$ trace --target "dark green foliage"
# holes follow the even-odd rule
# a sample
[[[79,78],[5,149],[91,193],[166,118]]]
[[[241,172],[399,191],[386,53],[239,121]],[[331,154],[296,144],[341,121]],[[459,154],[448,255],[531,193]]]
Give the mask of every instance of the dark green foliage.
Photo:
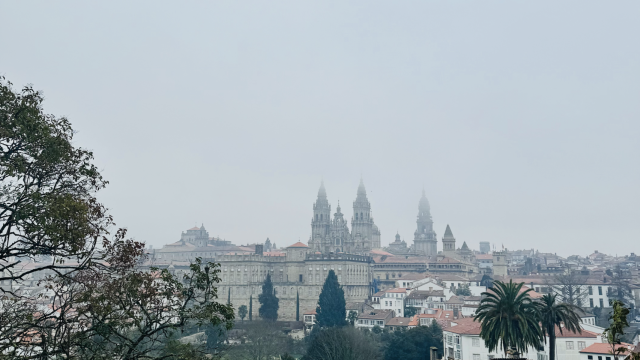
[[[222,346],[226,336],[226,328],[220,325],[214,326],[210,325],[205,329],[206,343],[206,347],[210,352],[214,352],[218,351]]]
[[[287,353],[286,353],[282,355],[281,354],[280,360],[296,360],[295,358]]]
[[[520,353],[526,352],[530,346],[537,348],[544,342],[543,333],[539,323],[539,306],[529,295],[530,289],[520,292],[524,283],[519,283],[495,281],[492,290],[483,293],[484,296],[476,313],[475,320],[482,323],[480,336],[491,352],[500,349],[506,353],[515,350]]]
[[[485,274],[482,278],[480,282],[480,286],[484,286],[488,288],[491,288],[493,285],[493,280],[490,276]]]
[[[348,360],[376,360],[381,359],[381,354],[376,340],[370,335],[353,327],[330,327],[317,330],[317,334],[310,343],[305,360],[323,360],[327,359]]]
[[[231,305],[231,297],[230,292],[231,288],[229,286],[228,293],[227,305]]]
[[[357,320],[358,315],[357,312],[353,311],[349,311],[348,318],[348,322],[352,325],[354,325],[356,320]]]
[[[299,297],[299,293],[297,290],[296,295],[296,321],[300,321],[299,318],[300,304]]]
[[[249,320],[250,321],[252,321],[252,312],[253,314],[252,307],[252,295],[250,295],[249,308],[248,314]]]
[[[276,321],[278,316],[277,312],[279,308],[279,299],[276,297],[271,278],[270,274],[268,274],[262,287],[262,292],[259,296],[259,302],[261,305],[259,309],[259,315],[265,320],[272,321]]]
[[[562,335],[564,331],[581,333],[580,323],[582,318],[575,312],[579,311],[579,307],[568,303],[556,303],[556,294],[545,294],[539,302],[540,308],[541,321],[543,333],[549,337],[550,353],[549,360],[555,360],[556,339],[555,328],[557,327]]]
[[[378,335],[382,333],[382,329],[379,325],[375,325],[372,329],[371,331],[375,334]]]
[[[605,339],[612,347],[611,353],[616,354],[622,354],[624,351],[624,347],[620,347],[616,352],[615,346],[621,343],[621,338],[624,334],[624,329],[629,326],[627,321],[627,317],[630,311],[621,301],[615,300],[612,304],[613,309],[609,317],[610,325],[603,333],[603,340]]]
[[[344,292],[338,281],[337,277],[334,271],[330,270],[324,284],[321,292],[319,296],[318,305],[316,309],[316,324],[320,327],[325,327],[344,326],[346,323],[346,304],[344,296]]]
[[[238,309],[238,314],[240,317],[243,322],[244,320],[244,319],[247,315],[247,306],[245,305],[241,305]]]
[[[463,284],[457,288],[455,292],[456,296],[471,296],[472,294],[471,292],[468,284]]]
[[[439,356],[443,354],[443,335],[442,328],[435,322],[428,326],[419,326],[406,331],[397,331],[393,333],[385,349],[385,360],[419,360],[428,359],[429,350],[432,346],[437,348]]]
[[[411,317],[417,314],[419,310],[419,308],[410,306],[405,306],[404,313],[404,317]]]

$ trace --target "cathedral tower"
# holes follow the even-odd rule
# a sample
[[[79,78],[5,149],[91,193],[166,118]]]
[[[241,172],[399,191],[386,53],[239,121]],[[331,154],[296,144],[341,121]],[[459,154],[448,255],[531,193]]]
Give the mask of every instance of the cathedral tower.
[[[417,218],[417,228],[414,234],[414,247],[415,251],[418,255],[431,256],[437,256],[437,237],[435,232],[433,229],[433,221],[430,212],[430,206],[425,194],[424,189],[419,204],[419,210]]]
[[[366,194],[366,190],[361,178],[357,193],[357,197],[353,204],[353,210],[354,214],[352,218],[352,243],[350,248],[352,253],[362,253],[370,251],[373,248],[380,247],[380,233],[371,216],[371,207]]]
[[[350,232],[347,224],[347,220],[343,216],[339,202],[334,217],[331,223],[330,230],[330,234],[329,239],[331,240],[330,251],[339,252],[349,252],[348,250],[350,236]]]
[[[443,252],[444,256],[449,257],[455,258],[456,256],[455,239],[453,235],[449,225],[447,225],[445,232],[445,233],[442,239],[443,245]]]
[[[313,206],[312,230],[311,237],[309,241],[309,247],[314,251],[327,251],[323,247],[327,244],[324,244],[329,235],[331,221],[330,217],[331,207],[328,201],[323,181],[321,183],[317,199]]]

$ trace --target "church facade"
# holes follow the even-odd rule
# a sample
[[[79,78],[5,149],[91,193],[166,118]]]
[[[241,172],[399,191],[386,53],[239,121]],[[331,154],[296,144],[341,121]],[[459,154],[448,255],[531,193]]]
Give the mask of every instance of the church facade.
[[[339,204],[331,218],[331,206],[328,201],[326,190],[323,183],[321,183],[317,199],[313,206],[313,216],[311,222],[311,234],[308,244],[312,251],[325,254],[334,253],[344,253],[366,255],[373,249],[380,248],[380,232],[371,214],[371,206],[367,196],[365,187],[361,179],[357,192],[356,198],[353,204],[353,215],[351,219],[351,231]]]

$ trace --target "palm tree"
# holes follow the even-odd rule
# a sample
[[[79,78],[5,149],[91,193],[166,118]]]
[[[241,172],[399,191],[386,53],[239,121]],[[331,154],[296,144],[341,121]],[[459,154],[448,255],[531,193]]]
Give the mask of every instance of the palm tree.
[[[581,321],[580,316],[575,312],[580,309],[574,305],[566,303],[556,303],[556,294],[546,294],[541,298],[539,303],[540,319],[542,326],[543,333],[549,337],[550,352],[549,357],[550,360],[555,360],[556,346],[556,326],[559,330],[560,334],[563,334],[563,323],[565,329],[571,332],[576,332],[581,333],[581,329],[580,325]]]
[[[524,283],[514,283],[511,279],[509,283],[495,281],[492,289],[483,293],[484,296],[476,313],[474,320],[481,322],[481,337],[490,351],[495,351],[500,347],[505,354],[514,352],[523,353],[531,346],[537,349],[543,342],[544,336],[539,323],[539,304],[529,296],[530,289],[521,292]]]

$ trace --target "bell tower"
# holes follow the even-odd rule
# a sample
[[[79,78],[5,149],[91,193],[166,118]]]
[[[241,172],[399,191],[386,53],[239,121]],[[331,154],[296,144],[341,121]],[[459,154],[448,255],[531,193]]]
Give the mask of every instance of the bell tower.
[[[327,243],[330,228],[331,220],[330,215],[331,211],[331,207],[328,201],[326,192],[323,181],[321,184],[318,193],[317,199],[313,206],[313,215],[311,223],[312,231],[309,243],[309,247],[315,251],[325,251],[324,247],[328,245]]]

